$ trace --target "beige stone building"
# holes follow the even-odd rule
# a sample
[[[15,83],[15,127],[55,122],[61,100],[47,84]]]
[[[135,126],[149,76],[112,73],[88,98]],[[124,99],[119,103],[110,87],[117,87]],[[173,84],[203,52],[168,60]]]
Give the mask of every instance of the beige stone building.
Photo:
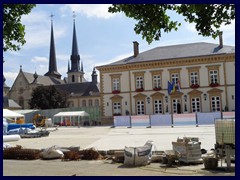
[[[61,74],[57,70],[57,63],[56,59],[54,37],[53,28],[53,24],[51,21],[51,34],[50,47],[49,68],[48,72],[44,75],[38,75],[35,71],[35,73],[24,72],[22,67],[20,67],[20,70],[9,92],[9,97],[14,100],[24,109],[29,109],[30,107],[28,103],[31,98],[31,95],[34,89],[38,86],[49,86],[54,85],[57,89],[65,92],[69,95],[68,102],[68,107],[91,107],[100,105],[100,98],[99,85],[97,81],[97,74],[95,68],[93,69],[92,74],[92,81],[87,82],[84,77],[83,64],[80,58],[78,50],[77,38],[76,34],[75,21],[74,19],[73,26],[73,34],[72,49],[70,57],[70,64],[68,61],[68,66],[67,73],[68,77],[61,79]]]
[[[140,53],[137,42],[133,42],[133,56],[117,61],[113,63],[96,67],[100,72],[101,107],[104,118],[111,117],[115,115],[139,115],[143,114],[148,115],[156,114],[175,113],[209,112],[218,111],[235,111],[235,47],[223,45],[221,35],[219,44],[205,43],[193,43],[159,47]],[[168,82],[178,84],[180,88],[173,92],[168,94]]]

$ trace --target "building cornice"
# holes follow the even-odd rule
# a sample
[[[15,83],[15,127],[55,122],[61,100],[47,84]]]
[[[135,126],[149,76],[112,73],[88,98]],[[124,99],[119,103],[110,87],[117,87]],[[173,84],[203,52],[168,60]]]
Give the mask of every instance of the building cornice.
[[[174,68],[174,67],[195,65],[206,64],[216,63],[225,62],[234,62],[235,60],[235,55],[236,54],[233,53],[229,54],[222,54],[206,56],[198,57],[191,57],[174,59],[158,60],[141,62],[126,64],[112,65],[108,65],[100,66],[96,67],[98,70],[106,73],[127,71],[127,70],[131,69],[132,70],[136,70],[153,69],[157,67],[165,68],[168,67]]]

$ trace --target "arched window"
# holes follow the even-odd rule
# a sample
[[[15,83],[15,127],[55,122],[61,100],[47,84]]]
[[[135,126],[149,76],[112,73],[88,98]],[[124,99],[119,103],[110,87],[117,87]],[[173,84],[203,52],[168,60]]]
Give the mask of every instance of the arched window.
[[[76,76],[72,75],[72,82],[75,82],[75,77]]]
[[[86,100],[82,100],[82,107],[86,107]]]

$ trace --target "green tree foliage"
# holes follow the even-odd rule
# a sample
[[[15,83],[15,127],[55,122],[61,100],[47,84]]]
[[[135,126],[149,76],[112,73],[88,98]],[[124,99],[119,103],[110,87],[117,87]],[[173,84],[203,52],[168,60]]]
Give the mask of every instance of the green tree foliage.
[[[179,22],[172,20],[168,14],[170,11],[174,11],[179,14],[183,16],[185,21],[191,23],[195,23],[195,27],[199,34],[205,36],[211,36],[214,38],[218,37],[220,25],[226,25],[230,24],[233,19],[235,19],[235,5],[227,4],[183,4],[179,5],[173,4],[114,4],[108,8],[108,12],[114,13],[123,12],[128,17],[137,20],[137,24],[136,24],[134,29],[137,34],[142,34],[142,38],[146,40],[149,44],[155,40],[160,40],[162,31],[167,33],[173,30],[177,30],[182,25]]]
[[[65,108],[67,103],[67,94],[63,92],[59,91],[54,87],[56,86],[38,86],[38,87],[34,89],[32,93],[32,97],[29,103],[31,109],[50,109],[61,108]]]
[[[25,33],[25,26],[21,23],[21,19],[22,15],[30,13],[32,9],[36,5],[32,4],[3,4],[3,49],[5,53],[7,50],[14,51],[20,50],[20,46],[24,45],[26,42],[25,37],[24,39]]]

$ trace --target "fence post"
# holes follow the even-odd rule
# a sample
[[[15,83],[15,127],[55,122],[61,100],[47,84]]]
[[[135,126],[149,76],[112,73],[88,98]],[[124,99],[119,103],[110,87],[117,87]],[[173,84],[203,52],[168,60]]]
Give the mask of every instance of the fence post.
[[[196,122],[196,127],[198,127],[198,119],[197,112],[195,112]]]
[[[130,126],[126,128],[132,128],[132,126],[131,115],[129,116],[130,118]]]
[[[171,126],[173,129],[174,126],[173,113],[172,111],[171,116]]]

